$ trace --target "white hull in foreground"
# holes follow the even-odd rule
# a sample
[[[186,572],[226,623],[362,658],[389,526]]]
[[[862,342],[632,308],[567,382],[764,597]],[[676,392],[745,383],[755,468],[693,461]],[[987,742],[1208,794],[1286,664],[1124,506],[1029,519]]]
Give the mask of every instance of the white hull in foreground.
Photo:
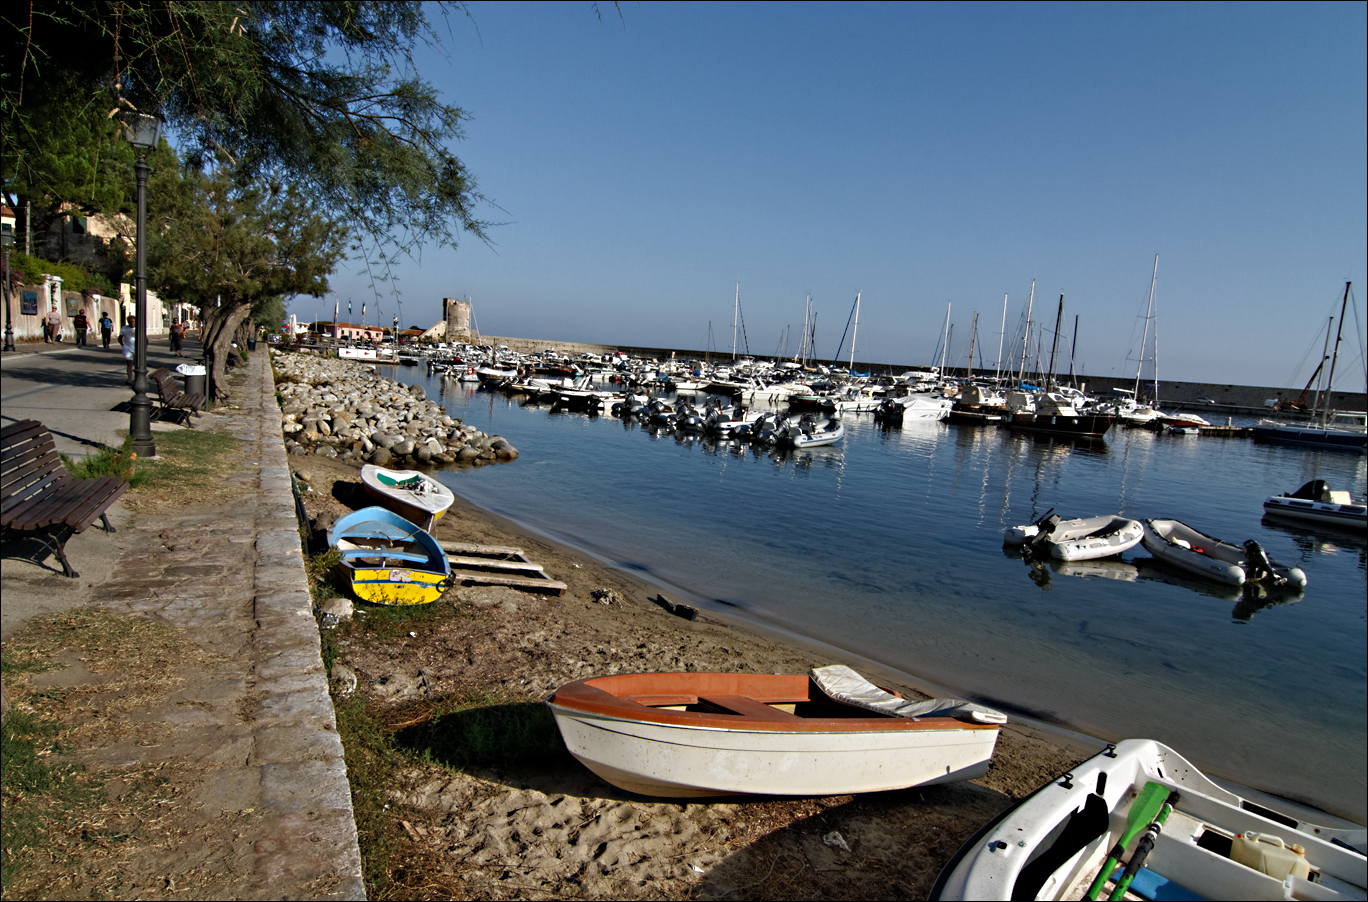
[[[945,868],[930,897],[943,900],[1082,899],[1124,834],[1135,834],[1118,860],[1121,867],[1129,863],[1145,829],[1159,814],[1136,817],[1146,797],[1172,800],[1172,807],[1137,873],[1128,898],[1285,899],[1365,899],[1367,878],[1363,828],[1339,830],[1307,823],[1252,803],[1216,785],[1174,751],[1154,740],[1128,740],[1082,763],[1029,796],[975,836]],[[1256,849],[1256,867],[1235,859],[1251,860],[1246,848]],[[1104,899],[1115,887],[1107,881],[1100,896]],[[1299,862],[1294,845],[1306,850]],[[1136,820],[1143,821],[1133,832],[1127,826]]]

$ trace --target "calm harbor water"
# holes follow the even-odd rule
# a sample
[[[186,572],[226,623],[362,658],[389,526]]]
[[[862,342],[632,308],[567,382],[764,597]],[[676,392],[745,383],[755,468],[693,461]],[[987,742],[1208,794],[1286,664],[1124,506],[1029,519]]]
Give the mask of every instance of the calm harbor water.
[[[884,431],[867,415],[845,417],[847,434],[840,445],[784,455],[653,434],[629,420],[561,413],[471,388],[447,389],[428,378],[428,397],[441,397],[452,415],[510,440],[522,454],[514,464],[443,473],[442,480],[471,502],[653,579],[706,608],[829,643],[971,697],[1109,739],[1140,736],[1167,742],[1208,772],[1313,804],[1363,823],[1368,805],[1368,543],[1363,536],[1282,525],[1262,518],[1262,500],[1318,477],[1361,498],[1368,483],[1363,456],[1117,428],[1098,445],[1079,445],[995,429],[928,423]],[[1137,547],[1120,564],[1034,569],[1002,548],[1002,529],[1039,518],[1052,507],[1066,517],[1109,513],[1178,519],[1229,542],[1255,538],[1275,560],[1303,567],[1309,578],[1305,594],[1261,599],[1174,575]]]

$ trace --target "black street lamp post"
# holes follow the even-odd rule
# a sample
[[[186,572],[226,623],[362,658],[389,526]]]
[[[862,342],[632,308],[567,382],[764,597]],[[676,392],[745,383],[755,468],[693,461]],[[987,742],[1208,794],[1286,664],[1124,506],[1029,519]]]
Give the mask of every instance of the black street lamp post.
[[[130,402],[130,432],[133,442],[133,450],[139,457],[152,458],[156,456],[156,447],[150,429],[152,403],[147,394],[150,387],[147,372],[147,312],[145,258],[145,194],[149,168],[146,159],[148,153],[157,146],[159,126],[157,116],[133,112],[125,123],[126,137],[139,154],[136,165],[137,189],[135,291],[135,343],[133,397]]]
[[[3,246],[4,258],[4,290],[6,319],[3,343],[3,351],[15,351],[15,346],[12,319],[12,289],[10,277],[10,252],[15,239],[10,224],[5,224],[0,232],[0,242]]]

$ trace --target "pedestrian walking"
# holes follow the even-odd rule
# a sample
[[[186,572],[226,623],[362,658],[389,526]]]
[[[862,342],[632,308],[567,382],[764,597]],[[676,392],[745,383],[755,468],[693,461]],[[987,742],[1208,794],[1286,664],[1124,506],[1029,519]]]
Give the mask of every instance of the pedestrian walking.
[[[77,313],[73,319],[73,326],[76,338],[76,344],[79,348],[87,345],[86,337],[89,326],[89,322],[83,310]]]
[[[136,334],[136,316],[129,316],[126,323],[120,331],[119,336],[127,371],[126,384],[132,384],[134,363]]]
[[[184,333],[184,328],[178,319],[174,319],[170,329],[170,347],[175,356],[180,357],[184,356],[182,352]]]
[[[106,312],[101,315],[99,322],[103,348],[107,350],[110,346],[113,328],[113,322],[108,313]]]
[[[61,316],[58,308],[54,305],[50,310],[46,316],[45,337],[45,343],[60,341],[60,324]]]

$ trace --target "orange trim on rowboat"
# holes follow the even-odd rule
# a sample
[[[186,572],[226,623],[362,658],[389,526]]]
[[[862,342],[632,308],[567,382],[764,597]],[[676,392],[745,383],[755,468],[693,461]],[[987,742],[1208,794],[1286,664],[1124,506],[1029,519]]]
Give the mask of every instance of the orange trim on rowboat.
[[[561,687],[548,700],[548,704],[569,714],[575,713],[666,726],[787,732],[895,732],[929,730],[997,730],[1000,725],[970,723],[947,717],[925,717],[918,720],[881,715],[842,705],[813,690],[808,676],[722,673],[648,673],[618,675],[577,681]],[[804,717],[779,710],[761,711],[753,705],[798,704],[815,700],[860,714],[835,717]],[[735,713],[677,711],[650,706],[696,704],[700,701]]]

